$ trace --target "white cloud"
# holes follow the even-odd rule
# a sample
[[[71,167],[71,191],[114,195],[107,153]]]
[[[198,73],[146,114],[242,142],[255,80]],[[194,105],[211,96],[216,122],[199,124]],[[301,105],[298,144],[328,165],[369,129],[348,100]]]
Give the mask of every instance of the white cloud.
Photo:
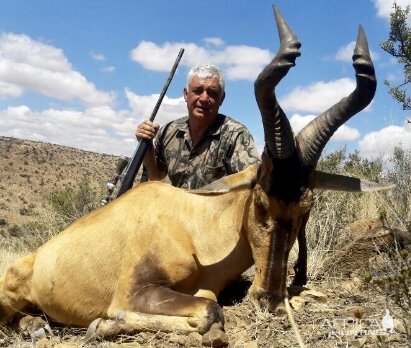
[[[411,1],[409,0],[373,0],[374,4],[375,8],[376,6],[378,16],[388,19],[390,18],[390,14],[393,10],[393,6],[394,2],[401,7],[404,8],[409,5],[411,5]]]
[[[148,119],[151,115],[158,100],[159,94],[155,94],[147,96],[140,96],[127,89],[126,90],[126,95],[129,101],[129,105],[132,110],[133,116],[137,119],[139,123],[145,119]],[[164,96],[164,98],[159,109],[156,117],[155,122],[163,125],[182,116],[187,114],[187,109],[186,104],[183,97],[174,99]]]
[[[355,41],[351,41],[351,42],[344,46],[340,47],[334,57],[335,60],[340,61],[351,63],[354,50],[356,42]],[[374,62],[378,60],[379,58],[379,54],[373,51],[370,51],[370,53],[371,57]]]
[[[356,42],[355,41],[351,41],[351,42],[344,46],[339,48],[335,56],[335,60],[339,61],[350,62],[352,61],[352,57]]]
[[[114,72],[116,68],[113,66],[108,66],[104,68],[101,70],[104,72]]]
[[[359,138],[360,134],[358,130],[354,128],[348,127],[347,125],[343,125],[339,127],[339,128],[330,139],[330,141],[353,141]],[[317,116],[312,115],[308,115],[304,116],[297,114],[293,114],[290,119],[290,123],[293,129],[293,132],[296,134],[306,125]]]
[[[0,81],[0,99],[4,99],[8,98],[18,97],[23,94],[23,89],[16,85],[14,85]]]
[[[387,158],[393,154],[393,151],[396,146],[402,146],[403,149],[407,150],[411,150],[411,125],[406,125],[402,127],[393,125],[374,132],[369,133],[362,138],[359,142],[359,146],[358,148],[362,157],[372,159],[381,156]]]
[[[216,48],[202,47],[192,43],[164,43],[162,46],[152,42],[144,41],[140,42],[137,47],[131,51],[131,58],[147,69],[158,71],[169,71],[171,68],[180,48],[184,48],[185,52],[180,64],[191,68],[193,66],[206,63],[219,65],[225,72],[226,78],[234,80],[241,79],[250,80],[254,80],[263,67],[272,59],[273,55],[269,50],[264,50],[259,48],[242,45],[234,46],[225,46],[222,40],[216,38],[212,38],[206,43],[213,43]]]
[[[132,118],[128,111],[116,111],[108,107],[94,107],[79,111],[75,110],[53,109],[48,109],[38,112],[32,110],[27,106],[23,105],[18,107],[10,107],[0,111],[0,134],[12,137],[49,142],[97,152],[115,154],[131,154],[134,150],[132,145],[128,142],[135,142],[134,131],[136,124],[136,120]]]
[[[205,38],[203,41],[207,44],[213,46],[219,47],[224,45],[224,41],[220,38],[216,37],[211,37],[213,38]]]
[[[288,96],[280,99],[280,103],[284,109],[291,111],[296,111],[320,113],[326,110],[344,97],[348,96],[355,88],[355,80],[348,78],[344,78],[328,82],[319,81],[304,87],[298,87],[292,91]]]
[[[102,54],[97,53],[93,52],[91,52],[90,55],[94,60],[99,61],[105,61],[106,59],[106,57]]]
[[[25,35],[18,35],[10,33],[4,33],[0,35],[0,98],[7,98],[20,96],[26,91],[32,91],[43,95],[61,100],[79,100],[89,105],[101,105],[113,103],[115,95],[112,93],[97,90],[93,83],[89,82],[82,74],[74,70],[61,49],[36,41]]]
[[[159,95],[140,96],[127,89],[125,92],[130,104],[130,110],[115,110],[108,106],[101,106],[89,107],[83,110],[74,110],[51,108],[38,112],[25,105],[10,107],[0,111],[0,134],[11,137],[55,143],[96,152],[120,155],[132,155],[137,143],[134,134],[137,125],[150,117]],[[183,97],[174,99],[165,96],[162,103],[155,121],[162,125],[186,114],[187,110]]]

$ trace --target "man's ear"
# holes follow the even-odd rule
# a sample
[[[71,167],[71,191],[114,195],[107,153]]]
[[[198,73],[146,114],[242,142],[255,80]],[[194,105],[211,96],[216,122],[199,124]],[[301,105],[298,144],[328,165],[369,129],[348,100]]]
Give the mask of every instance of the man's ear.
[[[225,91],[224,91],[219,104],[221,106],[225,98]]]
[[[187,103],[187,98],[188,92],[186,88],[184,87],[183,93],[184,99]]]

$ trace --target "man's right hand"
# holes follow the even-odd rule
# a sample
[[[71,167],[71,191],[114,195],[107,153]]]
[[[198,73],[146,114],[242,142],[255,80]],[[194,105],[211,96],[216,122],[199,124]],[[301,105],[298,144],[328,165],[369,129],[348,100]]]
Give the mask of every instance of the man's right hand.
[[[136,130],[135,135],[138,141],[142,139],[152,140],[157,133],[160,127],[160,125],[152,122],[148,120],[146,120],[139,124]]]

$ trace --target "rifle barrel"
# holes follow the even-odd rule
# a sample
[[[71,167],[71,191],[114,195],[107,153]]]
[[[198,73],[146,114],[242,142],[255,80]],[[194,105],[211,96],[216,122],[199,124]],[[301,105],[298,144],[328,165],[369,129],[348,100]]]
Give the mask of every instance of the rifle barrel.
[[[130,161],[126,169],[125,174],[120,187],[117,193],[116,198],[117,198],[130,189],[133,185],[137,173],[140,168],[147,150],[150,145],[150,140],[145,139],[141,139],[138,144],[133,156]],[[152,123],[153,122],[161,105],[163,99],[172,80],[176,70],[184,52],[184,48],[181,48],[176,59],[174,64],[171,70],[168,78],[159,97],[151,115],[149,119]]]

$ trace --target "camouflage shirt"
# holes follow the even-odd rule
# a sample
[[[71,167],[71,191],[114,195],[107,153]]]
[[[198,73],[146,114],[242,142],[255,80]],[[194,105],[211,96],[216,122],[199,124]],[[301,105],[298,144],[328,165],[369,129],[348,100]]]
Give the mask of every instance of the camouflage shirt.
[[[160,170],[167,173],[170,181],[173,186],[192,189],[201,187],[224,176],[238,172],[260,160],[252,136],[245,126],[229,117],[219,114],[215,122],[206,132],[202,139],[193,148],[188,126],[188,116],[180,118],[161,127],[154,140],[154,148],[157,164]]]

